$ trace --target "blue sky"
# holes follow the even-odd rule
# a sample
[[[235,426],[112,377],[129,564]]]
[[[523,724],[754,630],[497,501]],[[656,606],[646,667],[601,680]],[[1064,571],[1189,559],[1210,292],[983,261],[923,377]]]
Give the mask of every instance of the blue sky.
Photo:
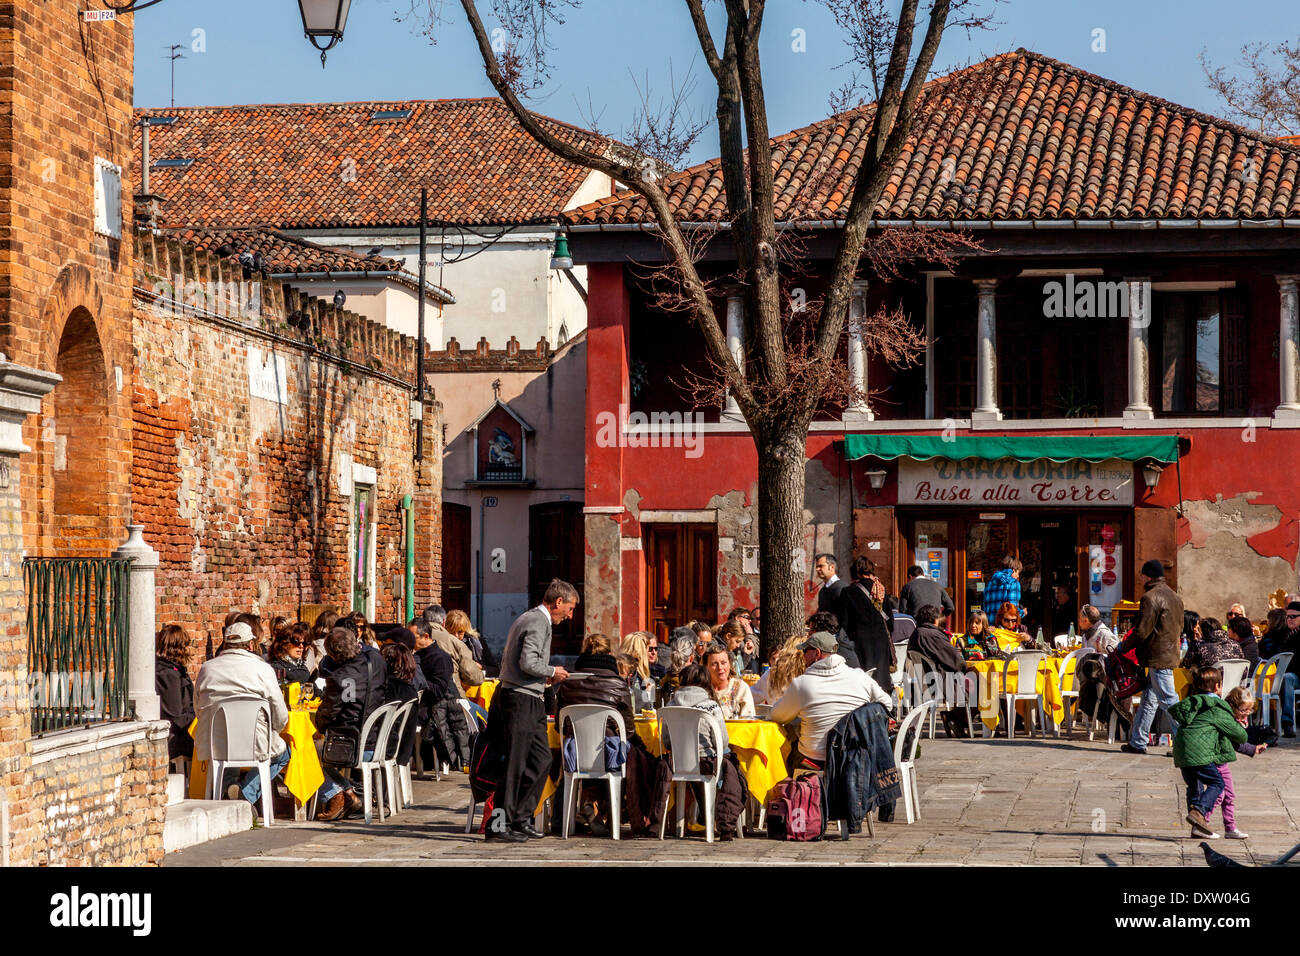
[[[168,44],[183,44],[185,58],[176,62],[176,105],[196,105],[463,97],[493,94],[456,0],[438,0],[452,19],[441,28],[436,45],[395,15],[410,8],[411,0],[353,0],[344,41],[330,53],[326,69],[304,37],[295,0],[169,0],[136,14],[135,105],[166,106],[169,100]],[[939,63],[959,65],[1023,46],[1175,102],[1221,115],[1224,111],[1206,85],[1197,56],[1204,47],[1216,62],[1234,62],[1242,43],[1300,38],[1300,6],[1285,0],[1035,0],[1006,0],[997,6],[997,26],[969,36],[958,30],[946,34]],[[628,124],[637,104],[636,84],[648,76],[652,90],[666,89],[669,64],[678,78],[693,66],[696,104],[711,117],[710,77],[698,54],[684,5],[676,0],[587,0],[553,36],[555,71],[549,86],[531,102],[537,111],[582,125],[594,113],[604,131],[617,134]],[[828,114],[828,93],[847,79],[835,66],[848,56],[840,34],[819,4],[808,0],[770,0],[764,27],[763,65],[771,131],[777,133],[812,122]],[[695,163],[716,154],[716,142],[708,133],[688,158]],[[803,30],[807,52],[793,51],[794,30]],[[1105,53],[1092,50],[1096,29],[1105,30]]]

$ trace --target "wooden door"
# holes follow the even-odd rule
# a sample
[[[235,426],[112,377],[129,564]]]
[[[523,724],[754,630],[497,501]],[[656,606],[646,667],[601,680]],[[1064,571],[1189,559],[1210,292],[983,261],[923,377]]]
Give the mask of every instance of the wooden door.
[[[1130,564],[1134,595],[1139,599],[1144,592],[1143,580],[1139,569],[1146,560],[1155,559],[1162,561],[1165,567],[1165,581],[1172,588],[1177,588],[1176,543],[1176,512],[1171,508],[1136,507],[1133,512],[1133,534],[1134,548]]]
[[[714,625],[717,615],[717,590],[716,577],[717,539],[715,526],[700,524],[646,524],[643,528],[646,567],[644,603],[647,629],[665,642],[673,628],[698,620]]]
[[[568,582],[576,588],[580,596],[579,608],[571,619],[553,628],[552,654],[577,654],[580,650],[584,632],[584,616],[581,609],[584,590],[584,528],[581,503],[567,502],[553,502],[530,506],[529,515],[529,546],[530,550],[529,581],[530,607],[539,604],[551,580],[557,578]]]
[[[448,610],[457,609],[469,614],[471,607],[472,548],[471,539],[471,510],[469,506],[446,502],[442,503],[442,605]]]

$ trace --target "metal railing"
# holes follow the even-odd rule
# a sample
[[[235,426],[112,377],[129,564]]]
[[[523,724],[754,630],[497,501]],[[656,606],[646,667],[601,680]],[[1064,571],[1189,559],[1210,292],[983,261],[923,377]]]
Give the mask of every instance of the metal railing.
[[[32,733],[36,734],[130,716],[131,708],[128,695],[130,559],[67,559],[25,558],[23,568],[27,607],[28,667]]]

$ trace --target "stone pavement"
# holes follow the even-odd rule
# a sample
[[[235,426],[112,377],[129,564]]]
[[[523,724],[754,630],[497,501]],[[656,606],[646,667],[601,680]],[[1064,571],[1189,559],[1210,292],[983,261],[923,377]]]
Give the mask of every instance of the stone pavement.
[[[469,791],[463,775],[415,784],[415,806],[380,825],[351,820],[338,824],[277,824],[167,855],[163,866],[385,865],[612,864],[643,865],[849,864],[1090,865],[1205,865],[1203,853],[1184,821],[1184,784],[1163,747],[1144,757],[1122,754],[1115,745],[1081,739],[950,740],[938,739],[923,741],[918,761],[922,817],[913,826],[902,823],[877,824],[875,839],[863,833],[846,842],[790,843],[753,838],[708,846],[702,836],[683,839],[608,839],[548,839],[519,845],[485,844],[480,836],[462,833]],[[1255,759],[1240,757],[1232,766],[1236,785],[1238,826],[1252,837],[1247,841],[1212,840],[1215,850],[1244,863],[1269,863],[1300,840],[1300,745],[1287,741]]]

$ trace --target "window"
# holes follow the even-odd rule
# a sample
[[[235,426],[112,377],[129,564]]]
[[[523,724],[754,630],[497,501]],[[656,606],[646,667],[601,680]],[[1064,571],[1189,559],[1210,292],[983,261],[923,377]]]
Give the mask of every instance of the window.
[[[1246,334],[1245,311],[1240,294],[1234,289],[1213,292],[1156,293],[1156,313],[1160,325],[1151,341],[1159,347],[1159,362],[1152,364],[1159,370],[1158,397],[1160,412],[1202,415],[1245,413],[1247,403]]]
[[[122,228],[121,168],[105,159],[96,156],[94,165],[95,232],[120,240]]]

